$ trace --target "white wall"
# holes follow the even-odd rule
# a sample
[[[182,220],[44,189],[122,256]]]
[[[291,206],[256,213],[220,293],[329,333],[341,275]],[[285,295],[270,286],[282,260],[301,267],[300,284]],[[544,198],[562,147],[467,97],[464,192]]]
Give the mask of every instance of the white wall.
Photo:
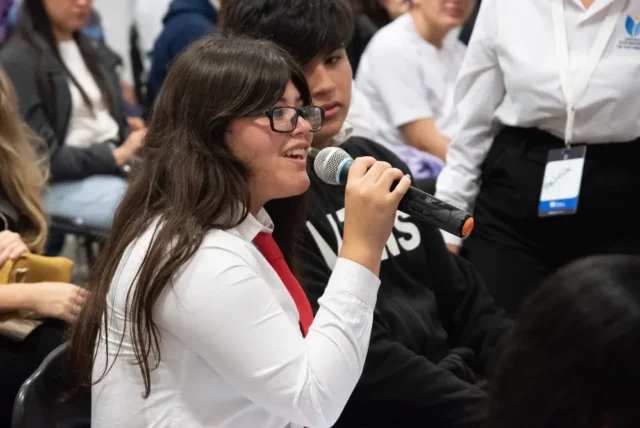
[[[112,49],[121,56],[124,62],[123,78],[132,83],[132,80],[129,47],[129,30],[133,20],[133,13],[136,0],[93,0],[93,4],[102,17],[103,25],[107,42],[111,49]]]

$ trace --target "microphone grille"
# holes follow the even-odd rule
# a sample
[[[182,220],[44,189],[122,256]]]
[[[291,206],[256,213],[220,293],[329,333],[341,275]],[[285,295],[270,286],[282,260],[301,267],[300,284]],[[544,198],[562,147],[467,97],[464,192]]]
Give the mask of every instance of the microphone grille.
[[[340,148],[336,147],[329,147],[320,151],[314,161],[314,170],[317,176],[325,183],[334,185],[343,184],[339,182],[338,172],[341,164],[346,160],[351,159],[351,157],[347,152]]]

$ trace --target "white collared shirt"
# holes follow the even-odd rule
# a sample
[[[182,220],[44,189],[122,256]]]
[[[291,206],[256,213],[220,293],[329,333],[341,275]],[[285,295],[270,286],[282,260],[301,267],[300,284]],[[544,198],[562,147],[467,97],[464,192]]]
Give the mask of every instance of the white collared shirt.
[[[336,421],[361,375],[370,338],[373,314],[380,281],[371,271],[348,260],[339,259],[325,292],[319,302],[320,308],[305,339],[301,334],[296,306],[282,281],[252,242],[258,232],[271,232],[271,221],[264,210],[255,218],[250,216],[236,228],[228,231],[211,231],[190,261],[176,273],[171,286],[167,285],[154,307],[154,317],[161,334],[161,357],[158,368],[151,372],[152,391],[149,399],[142,399],[143,383],[138,367],[130,363],[134,356],[129,331],[125,333],[118,358],[113,359],[122,335],[125,301],[128,289],[149,247],[155,226],[149,228],[125,253],[107,297],[109,312],[109,364],[114,364],[104,379],[92,388],[92,426],[137,428],[158,427],[196,428],[200,427],[237,428],[329,427]],[[105,366],[105,349],[101,346],[94,369],[94,380],[99,377]]]
[[[462,209],[471,211],[478,193],[481,176],[480,169],[495,137],[503,126],[538,128],[564,139],[567,115],[565,98],[561,86],[552,13],[552,0],[483,0],[456,87],[457,131],[449,148],[446,165],[437,182],[437,197]],[[586,143],[608,143],[632,141],[640,136],[640,98],[637,83],[640,67],[640,0],[597,0],[586,10],[581,0],[563,0],[571,69],[574,79],[590,52],[611,3],[622,1],[626,3],[603,55],[596,68],[584,94],[577,103],[572,141]],[[460,239],[445,233],[446,242],[460,244]]]
[[[354,134],[354,127],[348,121],[344,121],[342,126],[339,132],[333,137],[332,142],[332,146],[336,147],[342,144]]]

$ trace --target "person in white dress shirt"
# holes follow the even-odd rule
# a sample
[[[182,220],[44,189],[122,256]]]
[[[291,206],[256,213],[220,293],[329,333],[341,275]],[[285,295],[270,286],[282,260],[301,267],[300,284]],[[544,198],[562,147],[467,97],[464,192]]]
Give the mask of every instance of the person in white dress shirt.
[[[450,139],[454,135],[455,127],[453,96],[455,80],[465,54],[465,46],[458,39],[458,32],[454,30],[466,20],[474,6],[474,0],[415,0],[411,10],[377,32],[363,53],[356,75],[356,86],[370,101],[372,107],[380,117],[379,131],[376,140],[395,152],[410,168],[415,179],[429,179],[433,182],[442,169]]]
[[[176,61],[159,96],[150,123],[140,171],[132,181],[116,216],[113,231],[94,274],[91,297],[72,335],[71,356],[77,371],[92,380],[92,427],[331,427],[340,415],[363,370],[378,288],[381,256],[393,224],[398,203],[411,184],[401,171],[371,158],[357,158],[350,170],[346,193],[345,237],[340,256],[314,319],[305,327],[305,317],[285,277],[263,255],[257,241],[272,234],[292,272],[296,272],[296,241],[306,218],[303,195],[309,186],[306,161],[313,134],[323,127],[324,110],[314,105],[303,72],[289,55],[271,42],[212,35],[195,43]]]
[[[498,303],[514,314],[543,278],[558,267],[580,257],[600,253],[640,253],[640,232],[636,226],[640,208],[636,200],[640,179],[638,164],[640,157],[640,104],[635,77],[640,73],[639,46],[640,0],[535,0],[524,2],[505,0],[483,0],[458,80],[456,92],[458,131],[450,145],[445,168],[438,180],[436,197],[475,214],[476,229],[463,245],[466,255],[481,272]],[[575,191],[566,193],[567,198],[556,202],[542,195],[544,172],[550,150],[574,147],[572,154],[587,148],[583,171],[576,170]],[[544,217],[547,202],[561,208],[568,207],[562,214]],[[447,234],[446,239],[452,250],[458,251],[463,242]],[[574,196],[580,186],[579,198]]]
[[[391,22],[398,17],[406,13],[411,7],[411,0],[349,0],[355,18],[354,25],[354,34],[347,48],[348,56],[354,70],[357,70],[362,55],[367,45],[373,36],[378,30]]]

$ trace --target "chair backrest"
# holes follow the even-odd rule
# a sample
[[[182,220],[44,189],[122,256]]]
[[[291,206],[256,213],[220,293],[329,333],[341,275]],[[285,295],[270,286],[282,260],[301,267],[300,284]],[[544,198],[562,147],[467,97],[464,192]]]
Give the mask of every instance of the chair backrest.
[[[140,49],[139,42],[139,34],[136,26],[132,25],[129,32],[130,56],[136,96],[138,103],[146,111],[149,107],[146,94],[146,76],[143,55]]]
[[[90,389],[75,389],[65,370],[67,349],[69,345],[65,343],[54,350],[44,359],[40,366],[24,383],[18,393],[14,404],[12,420],[12,428],[79,428],[90,427],[91,419],[91,402]]]

